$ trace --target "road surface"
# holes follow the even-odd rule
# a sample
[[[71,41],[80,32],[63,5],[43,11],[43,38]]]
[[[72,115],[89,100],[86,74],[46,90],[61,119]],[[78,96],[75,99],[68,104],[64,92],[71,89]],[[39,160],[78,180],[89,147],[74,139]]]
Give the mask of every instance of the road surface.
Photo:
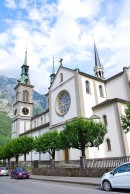
[[[96,186],[92,186],[76,184],[62,183],[46,181],[35,180],[31,179],[18,180],[12,179],[9,177],[0,176],[0,194],[105,194],[105,193],[107,194],[108,192],[107,192],[103,191],[100,187]],[[130,191],[126,190],[125,191],[123,190],[120,191],[118,190],[112,192],[110,192],[109,191],[109,194],[126,193],[130,193]]]

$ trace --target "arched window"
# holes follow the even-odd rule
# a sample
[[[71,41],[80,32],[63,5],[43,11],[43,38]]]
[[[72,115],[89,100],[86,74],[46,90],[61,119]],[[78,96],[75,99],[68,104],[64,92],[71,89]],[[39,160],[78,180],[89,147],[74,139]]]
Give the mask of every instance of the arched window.
[[[43,123],[43,117],[41,117],[41,126]]]
[[[26,90],[24,90],[23,93],[23,101],[25,102],[29,102],[29,92]]]
[[[99,89],[100,97],[104,97],[103,86],[101,85],[99,85]]]
[[[36,126],[36,119],[34,122],[34,129]]]
[[[18,90],[16,93],[16,103],[18,100]]]
[[[111,143],[109,138],[107,138],[106,141],[107,151],[111,151]]]
[[[86,93],[90,93],[90,83],[87,79],[87,81],[85,81],[86,91]]]
[[[108,125],[107,118],[107,116],[105,115],[103,115],[103,120],[105,125]]]
[[[24,121],[24,132],[26,129],[26,121]]]
[[[63,80],[63,73],[60,73],[60,82],[64,81]]]

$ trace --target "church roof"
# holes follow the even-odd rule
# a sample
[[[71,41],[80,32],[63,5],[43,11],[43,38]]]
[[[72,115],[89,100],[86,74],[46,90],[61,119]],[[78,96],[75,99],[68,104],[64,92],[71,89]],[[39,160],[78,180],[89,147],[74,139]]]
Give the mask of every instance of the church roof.
[[[34,115],[31,119],[32,120],[33,120],[49,112],[49,109],[47,109],[47,110],[39,114]]]
[[[107,82],[116,78],[117,77],[118,77],[123,74],[123,71],[107,79],[106,82]]]
[[[47,123],[46,123],[37,127],[35,127],[21,134],[20,136],[25,135],[30,133],[44,128],[49,126],[49,122]]]
[[[108,99],[100,103],[93,107],[92,106],[92,110],[96,110],[96,109],[104,107],[104,106],[108,105],[119,102],[122,103],[126,104],[124,103],[130,103],[130,101],[127,101],[123,99],[118,98],[114,98],[112,99]]]
[[[106,83],[106,80],[101,79],[97,77],[93,76],[89,74],[87,74],[83,72],[80,72],[79,70],[79,74],[85,76],[86,77],[90,77],[88,78],[94,79],[101,82]]]

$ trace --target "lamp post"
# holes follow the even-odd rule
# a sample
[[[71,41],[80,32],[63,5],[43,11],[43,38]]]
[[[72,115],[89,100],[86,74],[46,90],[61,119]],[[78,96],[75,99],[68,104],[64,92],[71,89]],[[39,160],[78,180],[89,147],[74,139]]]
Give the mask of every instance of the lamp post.
[[[93,115],[89,118],[92,120],[98,123],[101,121],[99,116],[95,115]]]

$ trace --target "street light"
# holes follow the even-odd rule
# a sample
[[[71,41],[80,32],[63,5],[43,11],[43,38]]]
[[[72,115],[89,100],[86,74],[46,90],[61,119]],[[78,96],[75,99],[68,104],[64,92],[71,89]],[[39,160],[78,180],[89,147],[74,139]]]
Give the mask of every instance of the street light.
[[[93,115],[89,118],[92,120],[96,121],[98,124],[100,121],[100,117],[96,115]]]

